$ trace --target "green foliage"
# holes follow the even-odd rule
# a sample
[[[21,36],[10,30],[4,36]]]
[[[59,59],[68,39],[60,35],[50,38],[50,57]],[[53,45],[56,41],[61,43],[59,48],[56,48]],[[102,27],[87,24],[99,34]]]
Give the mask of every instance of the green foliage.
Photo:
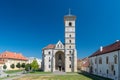
[[[14,66],[16,65],[12,64],[9,66],[13,69],[16,67]]]
[[[6,69],[8,67],[5,65],[4,64],[3,69]]]
[[[22,63],[21,67],[24,68],[25,68],[25,63]]]
[[[31,65],[30,64],[26,64],[25,67],[25,68],[26,71],[30,71],[31,69]]]
[[[33,71],[35,71],[39,69],[39,64],[38,66],[37,60],[33,60],[32,64],[31,62],[31,67]]]
[[[21,67],[20,63],[17,63],[16,67],[19,68]]]

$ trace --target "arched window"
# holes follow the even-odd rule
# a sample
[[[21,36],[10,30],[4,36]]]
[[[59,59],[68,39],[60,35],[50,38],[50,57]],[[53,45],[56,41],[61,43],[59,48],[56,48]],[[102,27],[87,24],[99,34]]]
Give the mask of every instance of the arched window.
[[[108,55],[106,58],[106,64],[108,64],[109,60]]]
[[[69,40],[69,43],[71,43],[71,40]]]
[[[71,54],[71,51],[68,52]]]
[[[70,63],[69,68],[71,68],[71,64]]]
[[[114,55],[114,63],[117,64],[117,55]]]
[[[49,63],[50,61],[50,56],[49,58]]]
[[[59,48],[59,45],[57,45],[57,48]]]
[[[50,55],[51,52],[49,50],[48,54]]]
[[[114,65],[111,65],[111,69],[113,72],[114,68]]]
[[[68,47],[71,48],[71,46]]]
[[[72,24],[73,23],[69,22],[69,26],[72,26]]]
[[[71,37],[71,34],[68,36]]]
[[[71,57],[69,57],[70,62],[71,61]]]

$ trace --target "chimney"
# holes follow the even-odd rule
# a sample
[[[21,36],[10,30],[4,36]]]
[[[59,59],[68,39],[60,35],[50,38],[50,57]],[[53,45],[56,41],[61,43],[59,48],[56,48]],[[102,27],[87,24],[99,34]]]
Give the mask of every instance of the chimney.
[[[101,53],[103,51],[103,47],[101,45],[100,49]]]
[[[116,40],[116,42],[119,42],[119,40]]]

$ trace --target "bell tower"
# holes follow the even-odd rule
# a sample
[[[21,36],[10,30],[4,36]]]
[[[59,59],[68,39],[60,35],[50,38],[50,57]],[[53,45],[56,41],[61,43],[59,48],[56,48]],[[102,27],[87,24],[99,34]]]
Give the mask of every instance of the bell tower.
[[[65,16],[64,16],[65,30],[65,48],[68,49],[75,49],[75,24],[76,16],[72,15],[71,14],[71,13],[69,9],[69,14]]]
[[[76,44],[75,37],[75,26],[76,16],[72,15],[70,10],[69,9],[69,14],[64,16],[64,20],[65,30],[65,57],[66,61],[65,59],[66,66],[66,70],[65,68],[66,72],[76,72],[77,68],[76,70],[77,66],[77,58],[76,47],[75,42]]]

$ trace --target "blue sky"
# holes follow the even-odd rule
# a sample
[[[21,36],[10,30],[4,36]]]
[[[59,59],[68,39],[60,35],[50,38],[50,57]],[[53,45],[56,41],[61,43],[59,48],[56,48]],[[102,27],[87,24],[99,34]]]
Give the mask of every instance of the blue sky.
[[[120,0],[1,0],[0,3],[0,52],[8,51],[19,52],[28,57],[34,56],[40,58],[41,56],[41,49],[47,45],[51,43],[52,44],[56,44],[58,40],[60,40],[64,43],[64,23],[63,19],[64,15],[68,14],[68,9],[71,8],[72,14],[76,15],[77,16],[76,27],[76,42],[78,53],[78,58],[83,58],[89,56],[101,46],[104,46],[112,43],[120,39]]]

